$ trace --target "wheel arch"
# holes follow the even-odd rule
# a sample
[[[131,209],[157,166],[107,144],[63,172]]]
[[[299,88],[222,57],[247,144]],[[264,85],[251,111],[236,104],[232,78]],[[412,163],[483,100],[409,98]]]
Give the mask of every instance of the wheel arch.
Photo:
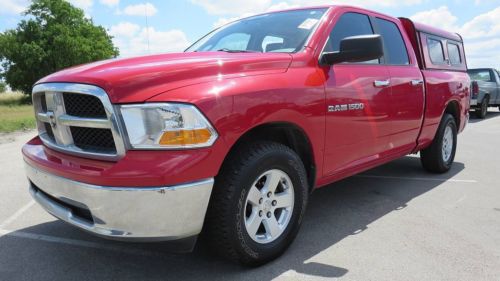
[[[459,102],[455,100],[452,100],[448,102],[443,113],[443,115],[441,118],[441,120],[444,116],[444,114],[451,114],[454,118],[458,129],[461,125],[461,113],[460,115],[461,109],[460,104]]]
[[[229,158],[234,156],[240,148],[253,142],[262,141],[270,141],[280,143],[290,148],[301,158],[307,173],[309,188],[311,192],[315,185],[316,177],[316,165],[312,143],[305,130],[296,124],[288,122],[269,122],[255,126],[243,133],[230,148],[222,164],[223,165],[227,162]]]
[[[490,92],[486,91],[485,90],[482,94],[482,98],[480,104],[484,103],[483,102],[486,98],[490,99]]]

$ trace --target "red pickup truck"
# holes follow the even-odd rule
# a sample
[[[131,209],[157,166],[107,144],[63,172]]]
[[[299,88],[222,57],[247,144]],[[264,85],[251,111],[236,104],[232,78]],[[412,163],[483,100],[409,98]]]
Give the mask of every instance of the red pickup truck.
[[[191,250],[201,230],[217,252],[247,265],[262,264],[282,254],[297,234],[312,190],[409,154],[420,152],[422,166],[431,172],[442,173],[449,170],[454,160],[458,133],[463,130],[468,120],[470,87],[462,40],[459,35],[364,9],[345,6],[324,6],[274,12],[242,19],[215,30],[195,43],[183,53],[167,54],[103,61],[64,70],[41,79],[32,89],[39,134],[22,148],[32,197],[52,215],[77,227],[103,237],[131,241],[175,241]]]

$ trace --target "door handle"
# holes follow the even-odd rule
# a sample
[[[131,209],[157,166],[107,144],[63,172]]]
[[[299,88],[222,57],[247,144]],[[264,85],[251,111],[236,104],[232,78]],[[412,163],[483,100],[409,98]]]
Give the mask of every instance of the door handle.
[[[386,87],[390,85],[390,81],[388,80],[375,80],[374,82],[374,86],[377,87]]]
[[[412,86],[416,86],[423,85],[424,81],[420,79],[414,79],[416,80],[411,80],[411,82],[410,82]]]

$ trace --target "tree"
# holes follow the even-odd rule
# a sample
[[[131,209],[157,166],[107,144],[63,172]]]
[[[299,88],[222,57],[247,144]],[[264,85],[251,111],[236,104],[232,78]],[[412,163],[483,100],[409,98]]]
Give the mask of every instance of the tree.
[[[13,90],[18,90],[26,94],[31,94],[31,88],[36,81],[49,74],[67,67],[99,60],[112,58],[118,56],[119,52],[112,42],[112,38],[103,27],[94,25],[91,19],[85,17],[83,10],[74,7],[65,0],[35,0],[23,14],[30,17],[20,22],[16,28],[0,33],[0,60],[2,64],[0,68],[0,74]]]
[[[7,89],[5,82],[4,82],[0,80],[0,94],[6,91]]]

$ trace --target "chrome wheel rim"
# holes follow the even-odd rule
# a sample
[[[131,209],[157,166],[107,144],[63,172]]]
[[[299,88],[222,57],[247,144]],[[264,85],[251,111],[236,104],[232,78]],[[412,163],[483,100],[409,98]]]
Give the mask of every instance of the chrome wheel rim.
[[[280,237],[286,229],[292,217],[294,202],[294,190],[292,182],[288,175],[283,171],[276,169],[272,169],[261,174],[253,184],[248,192],[245,203],[244,215],[247,234],[256,242],[262,244],[270,243]]]
[[[447,162],[448,162],[451,156],[453,147],[453,135],[452,128],[449,126],[447,126],[445,130],[443,138],[442,151],[442,156],[444,161]]]

